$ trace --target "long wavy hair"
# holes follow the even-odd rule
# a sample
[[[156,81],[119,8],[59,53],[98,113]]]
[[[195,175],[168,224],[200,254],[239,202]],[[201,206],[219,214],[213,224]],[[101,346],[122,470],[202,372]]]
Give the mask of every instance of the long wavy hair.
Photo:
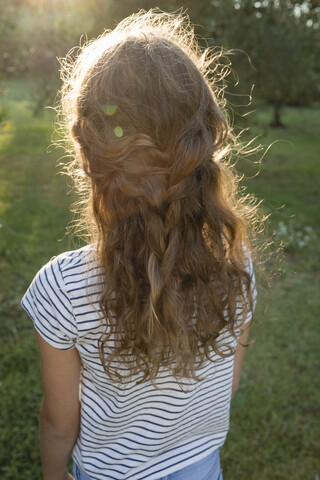
[[[236,337],[238,327],[252,307],[251,278],[245,268],[245,250],[250,251],[247,229],[248,219],[255,212],[237,192],[237,178],[230,166],[230,155],[237,147],[237,141],[224,113],[223,89],[220,82],[229,69],[228,63],[218,61],[222,53],[201,49],[186,15],[142,11],[122,21],[117,27],[85,45],[69,54],[62,62],[61,114],[73,149],[73,159],[69,165],[69,172],[74,177],[88,207],[83,211],[86,224],[91,226],[90,242],[96,242],[98,259],[104,271],[104,289],[99,301],[106,330],[99,343],[100,358],[107,374],[114,382],[141,373],[141,381],[155,380],[161,367],[169,368],[177,378],[198,378],[196,369],[212,358],[212,352],[225,356],[234,353],[220,347],[219,334],[224,328]],[[115,359],[128,367],[126,376],[113,368]],[[111,353],[106,347],[111,338],[114,343]]]

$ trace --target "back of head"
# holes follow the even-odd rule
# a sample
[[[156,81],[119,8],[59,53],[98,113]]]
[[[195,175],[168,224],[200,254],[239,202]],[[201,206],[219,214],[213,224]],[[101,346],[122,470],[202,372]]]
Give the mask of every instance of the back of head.
[[[212,91],[202,72],[206,65],[205,58],[198,55],[192,29],[186,25],[184,17],[150,12],[122,21],[114,31],[106,33],[83,49],[65,86],[63,100],[69,120],[73,137],[79,145],[81,159],[86,172],[97,186],[104,184],[109,193],[109,199],[106,206],[110,215],[128,214],[128,210],[146,202],[157,203],[174,196],[180,182],[204,162],[211,160],[213,152],[220,149],[226,135],[227,126],[221,111],[218,107]]]
[[[75,62],[65,61],[63,73],[62,108],[75,150],[74,171],[84,172],[89,180],[90,190],[89,214],[94,220],[99,257],[105,271],[105,290],[101,298],[101,307],[107,322],[106,335],[102,342],[101,358],[109,375],[113,358],[120,357],[128,361],[130,374],[143,371],[144,378],[154,379],[161,365],[176,366],[172,369],[177,376],[194,376],[196,362],[208,359],[210,349],[219,351],[217,340],[220,329],[226,326],[234,334],[236,298],[242,291],[243,281],[249,293],[250,281],[244,269],[242,247],[246,237],[245,219],[234,196],[235,181],[222,162],[227,146],[229,127],[217,99],[214,74],[217,60],[209,51],[203,53],[195,41],[193,30],[185,17],[150,11],[140,13],[122,21],[116,29],[103,35],[82,48]],[[115,339],[117,349],[107,359],[104,355],[104,344],[112,335]],[[227,305],[229,314],[227,319],[224,313]],[[116,324],[110,312],[116,313]],[[136,361],[130,363],[132,354]]]

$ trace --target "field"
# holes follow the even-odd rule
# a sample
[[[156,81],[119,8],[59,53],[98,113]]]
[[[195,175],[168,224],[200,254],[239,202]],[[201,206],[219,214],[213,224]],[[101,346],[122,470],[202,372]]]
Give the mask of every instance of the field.
[[[245,175],[244,185],[260,199],[264,199],[265,210],[270,214],[270,229],[276,245],[284,244],[283,262],[274,261],[265,267],[277,275],[270,277],[271,289],[266,293],[261,287],[255,325],[251,329],[255,342],[247,351],[240,387],[232,404],[230,433],[221,454],[225,480],[317,480],[320,476],[320,424],[319,419],[320,387],[319,366],[319,189],[320,167],[319,135],[320,113],[318,108],[286,108],[283,113],[284,129],[272,130],[267,126],[271,113],[268,107],[256,105],[256,110],[247,121],[251,128],[247,138],[260,135],[258,142],[271,146],[260,164],[241,160],[237,166]],[[55,254],[74,247],[64,232],[70,217],[68,210],[74,199],[64,177],[57,174],[57,161],[62,152],[49,147],[52,130],[52,113],[48,110],[38,117],[33,116],[31,103],[23,85],[18,82],[11,85],[5,101],[6,114],[0,125],[0,312],[1,318],[0,363],[0,472],[2,480],[40,480],[40,467],[37,428],[37,419],[41,393],[39,366],[33,328],[20,306],[21,297],[38,269]]]

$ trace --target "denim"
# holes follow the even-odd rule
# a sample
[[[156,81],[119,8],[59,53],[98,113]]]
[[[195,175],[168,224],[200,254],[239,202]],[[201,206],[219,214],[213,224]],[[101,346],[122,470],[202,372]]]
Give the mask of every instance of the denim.
[[[219,449],[208,456],[201,460],[189,466],[177,471],[173,473],[160,478],[157,480],[223,480],[222,472],[220,464]],[[85,473],[81,471],[79,467],[74,463],[73,466],[73,472],[74,480],[91,480]]]

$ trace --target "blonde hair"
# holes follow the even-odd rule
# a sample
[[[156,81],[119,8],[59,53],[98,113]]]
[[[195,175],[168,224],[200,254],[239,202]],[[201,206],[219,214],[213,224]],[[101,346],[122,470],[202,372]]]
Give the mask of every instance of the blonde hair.
[[[91,241],[97,243],[99,261],[104,270],[104,288],[100,302],[106,329],[100,343],[100,358],[108,375],[115,381],[141,373],[141,381],[155,380],[161,366],[169,368],[177,378],[190,377],[199,379],[195,370],[211,357],[212,350],[222,356],[232,354],[222,349],[218,337],[224,327],[234,336],[241,320],[236,314],[237,302],[242,302],[243,317],[252,308],[251,279],[245,269],[244,244],[248,250],[247,215],[254,215],[254,209],[237,196],[237,179],[228,165],[229,152],[236,148],[237,143],[222,109],[224,105],[223,92],[217,84],[225,74],[226,65],[220,65],[218,54],[209,49],[201,51],[187,17],[181,14],[168,14],[152,10],[148,12],[142,11],[122,21],[113,31],[109,31],[81,48],[74,62],[72,52],[62,63],[62,78],[61,111],[68,134],[73,143],[74,159],[69,165],[69,173],[77,179],[80,192],[84,194],[88,207],[84,211],[86,225],[91,225]],[[115,358],[128,366],[128,376],[112,369]],[[106,354],[106,344],[109,339],[114,339],[114,352]]]

